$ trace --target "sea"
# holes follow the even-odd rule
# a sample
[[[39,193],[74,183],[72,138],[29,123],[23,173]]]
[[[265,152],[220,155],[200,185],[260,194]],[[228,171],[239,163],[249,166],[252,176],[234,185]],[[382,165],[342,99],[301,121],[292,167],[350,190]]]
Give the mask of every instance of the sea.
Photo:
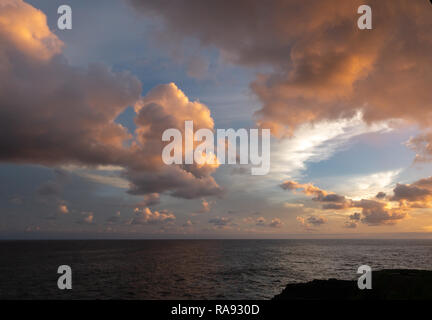
[[[395,268],[432,270],[432,240],[301,240],[76,240],[0,241],[0,299],[209,299],[270,299],[281,292],[288,283],[306,282],[315,279],[356,279],[358,266],[369,265],[374,270]],[[69,265],[72,271],[72,290],[60,290],[56,283],[60,276],[57,272],[60,265]]]

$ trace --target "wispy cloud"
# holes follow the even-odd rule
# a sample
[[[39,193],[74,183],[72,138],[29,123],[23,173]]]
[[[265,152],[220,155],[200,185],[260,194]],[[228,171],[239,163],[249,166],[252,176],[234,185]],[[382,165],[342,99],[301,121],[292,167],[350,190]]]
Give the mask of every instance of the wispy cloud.
[[[271,169],[271,178],[278,179],[282,176],[293,178],[301,177],[303,172],[307,167],[307,162],[320,162],[328,159],[338,152],[349,146],[349,142],[352,138],[363,134],[375,132],[387,132],[392,130],[391,126],[389,122],[381,122],[369,125],[363,121],[362,113],[358,112],[353,118],[334,121],[324,121],[313,124],[307,124],[300,127],[291,138],[286,138],[279,141],[274,141],[272,146]]]

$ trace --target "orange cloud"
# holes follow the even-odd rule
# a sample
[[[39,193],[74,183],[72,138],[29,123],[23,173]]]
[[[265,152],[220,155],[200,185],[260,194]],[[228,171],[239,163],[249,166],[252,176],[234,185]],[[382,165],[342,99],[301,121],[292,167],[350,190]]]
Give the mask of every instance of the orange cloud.
[[[394,196],[385,200],[385,193],[379,193],[379,197],[375,197],[375,199],[369,199],[353,200],[340,195],[322,190],[311,184],[300,184],[294,181],[286,181],[280,185],[283,190],[294,190],[301,189],[304,194],[314,196],[311,200],[322,202],[322,210],[338,210],[360,208],[361,212],[357,212],[350,215],[344,227],[355,228],[359,221],[371,226],[380,225],[392,225],[406,218],[411,208],[417,207],[418,201],[425,200],[425,194],[422,190],[420,193],[416,185],[432,186],[431,180],[427,179],[422,179],[410,185],[404,185],[398,184],[394,190]],[[296,218],[301,224],[307,227],[314,225],[320,225],[326,222],[321,219],[310,218],[306,219],[300,216]],[[399,201],[399,206],[394,206],[390,205],[392,201]],[[429,197],[430,191],[427,192]],[[409,187],[409,191],[405,190]]]
[[[394,189],[394,195],[389,200],[395,201],[399,201],[402,206],[414,208],[432,208],[432,177],[421,179],[411,184],[398,184]]]
[[[197,127],[213,128],[213,120],[208,107],[197,101],[192,101],[173,83],[156,87],[145,96],[141,96],[141,82],[128,72],[114,72],[106,66],[97,64],[84,68],[70,66],[62,53],[62,42],[48,29],[45,14],[20,0],[9,0],[0,2],[0,111],[0,161],[6,162],[42,164],[47,166],[72,165],[95,167],[100,165],[117,166],[124,169],[123,174],[130,182],[130,194],[147,195],[165,192],[177,197],[192,198],[220,194],[222,190],[211,175],[219,165],[165,166],[161,160],[161,151],[164,145],[161,140],[162,132],[168,128],[184,128],[184,120],[193,120]],[[137,129],[134,135],[114,120],[130,105],[134,106],[137,114],[135,121]]]
[[[141,210],[135,210],[135,216],[132,221],[131,224],[145,225],[146,224],[153,224],[166,223],[174,221],[176,219],[175,215],[171,212],[165,210],[158,212],[160,211],[154,211],[152,212],[149,208],[145,208]]]
[[[58,211],[63,214],[65,214],[69,213],[69,211],[68,207],[64,204],[60,204],[58,207]]]
[[[373,30],[359,30],[357,26],[357,8],[365,2],[358,0],[349,1],[341,0],[315,1],[277,0],[266,2],[258,0],[220,1],[210,3],[194,0],[175,2],[130,0],[134,6],[145,14],[160,16],[164,23],[166,33],[178,38],[191,36],[200,40],[203,45],[211,45],[220,49],[224,57],[234,63],[254,67],[264,66],[271,70],[257,76],[250,86],[262,102],[262,108],[256,113],[258,125],[272,128],[273,134],[281,136],[290,134],[299,126],[306,123],[329,119],[350,118],[360,110],[367,122],[394,119],[401,119],[427,128],[431,125],[432,102],[430,94],[430,84],[432,80],[432,66],[430,53],[432,49],[430,6],[429,1],[412,1],[398,0],[390,1],[372,0],[367,3],[373,11]]]
[[[303,193],[310,196],[314,196],[313,200],[323,202],[323,209],[342,209],[350,206],[350,201],[343,196],[334,193],[330,193],[317,187],[310,183],[306,184],[300,184],[294,181],[289,180],[282,183],[280,187],[285,190],[302,190]]]
[[[54,34],[49,29],[47,25],[46,17],[44,13],[21,0],[3,0],[0,4],[0,37],[2,40],[2,46],[4,49],[10,46],[18,48],[20,52],[32,59],[44,61],[48,60],[61,52],[63,45],[62,41]],[[0,60],[8,60],[5,54],[0,48]]]
[[[194,120],[194,129],[205,128],[213,129],[214,123],[209,108],[200,102],[190,100],[174,83],[160,85],[151,90],[148,94],[137,101],[135,107],[137,114],[135,121],[137,127],[136,132],[137,138],[132,147],[134,151],[133,162],[128,164],[130,169],[124,175],[131,181],[130,194],[146,194],[152,192],[168,192],[174,196],[190,199],[205,196],[222,194],[222,189],[210,175],[218,168],[218,164],[167,165],[163,164],[161,156],[164,145],[161,140],[163,132],[170,127],[180,130],[184,137],[184,124],[186,120]],[[186,148],[183,142],[182,149]]]
[[[297,216],[296,219],[301,225],[303,227],[308,231],[314,231],[315,229],[313,228],[318,227],[319,227],[326,223],[328,221],[326,217],[322,216],[318,216],[310,215],[310,216],[306,218],[302,216]]]

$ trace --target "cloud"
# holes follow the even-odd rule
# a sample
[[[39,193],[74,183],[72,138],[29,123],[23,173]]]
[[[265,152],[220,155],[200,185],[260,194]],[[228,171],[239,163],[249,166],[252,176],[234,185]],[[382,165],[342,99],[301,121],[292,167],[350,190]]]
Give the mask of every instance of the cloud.
[[[127,71],[115,72],[105,65],[93,64],[85,68],[70,65],[62,52],[63,42],[48,28],[45,15],[40,11],[20,0],[9,0],[0,4],[0,98],[0,162],[41,164],[47,166],[74,166],[94,169],[103,166],[114,166],[120,169],[123,178],[128,179],[130,194],[145,195],[165,192],[173,196],[189,199],[221,194],[222,190],[211,175],[217,169],[217,165],[166,166],[162,163],[161,154],[164,144],[161,140],[162,132],[168,128],[184,128],[184,120],[193,120],[196,128],[213,128],[213,120],[207,106],[197,101],[192,101],[173,83],[157,86],[145,96],[141,96],[141,82]],[[129,106],[134,106],[136,113],[136,131],[132,133],[114,120]],[[87,178],[124,188],[124,181],[118,176],[84,173]],[[57,182],[48,182],[37,191],[41,196],[60,192]]]
[[[323,209],[341,209],[346,208],[350,206],[350,200],[341,195],[336,194],[334,193],[330,193],[317,187],[310,183],[306,184],[300,184],[292,180],[288,180],[283,182],[280,186],[282,189],[294,191],[299,190],[305,194],[311,196],[313,196],[312,200],[316,201],[323,202]]]
[[[192,0],[179,2],[130,0],[132,4],[144,14],[160,17],[164,24],[166,33],[175,39],[193,37],[199,40],[202,45],[218,47],[225,58],[236,64],[252,67],[266,66],[270,71],[258,75],[251,86],[263,105],[257,113],[258,123],[265,127],[271,127],[274,134],[288,134],[303,123],[352,117],[360,108],[367,122],[398,118],[414,122],[426,128],[430,123],[431,104],[429,85],[432,79],[432,67],[429,54],[432,50],[430,4],[426,1],[412,1],[408,4],[404,0],[386,1],[371,0],[368,4],[373,8],[373,30],[365,32],[357,28],[357,8],[364,3],[359,0],[350,1],[332,0],[323,2],[274,0],[267,4],[257,0],[243,0],[232,2],[220,1],[209,4],[198,0]]]
[[[244,218],[243,221],[244,222],[247,224],[253,224],[259,227],[263,227],[278,228],[282,227],[284,223],[278,218],[274,218],[269,222],[268,223],[266,218],[261,216],[257,218],[249,217]]]
[[[378,192],[375,197],[378,199],[384,199],[386,197],[386,193],[382,192]]]
[[[260,217],[256,219],[256,225],[259,226],[265,226],[266,220],[264,217]]]
[[[194,223],[190,220],[187,220],[182,226],[186,228],[191,227],[192,227]]]
[[[115,215],[109,217],[106,221],[107,224],[116,224],[120,222],[121,220],[121,212],[119,211],[118,210],[115,214]]]
[[[137,115],[135,119],[137,139],[137,145],[141,145],[141,150],[147,158],[146,160],[153,165],[158,165],[162,164],[161,154],[165,143],[161,144],[161,138],[164,131],[169,128],[174,128],[180,130],[184,137],[184,128],[186,120],[193,120],[194,130],[204,128],[213,129],[214,123],[209,108],[198,101],[192,101],[173,83],[159,85],[152,89],[143,97],[136,102],[134,106]],[[208,170],[214,171],[214,167],[208,166],[201,167],[190,165],[186,169],[194,170],[198,173],[204,174]]]
[[[125,72],[115,73],[101,64],[92,65],[85,69],[70,66],[61,53],[62,43],[47,27],[45,14],[20,0],[1,3],[0,19],[2,26],[0,34],[1,45],[0,50],[0,122],[0,161],[35,163],[49,165],[72,163],[91,165],[120,162],[125,153],[122,142],[129,137],[126,129],[113,121],[126,106],[134,103],[140,96],[141,87],[138,79]]]
[[[232,219],[225,217],[214,217],[216,218],[209,219],[209,221],[208,222],[218,228],[222,228],[227,227],[233,225],[232,220]]]
[[[283,182],[280,186],[282,189],[295,191],[301,189],[304,194],[308,195],[312,195],[316,197],[317,199],[322,198],[327,195],[327,192],[316,187],[312,184],[300,184],[297,182],[290,180],[288,180]]]
[[[22,1],[7,0],[1,3],[0,35],[2,39],[2,49],[0,52],[2,59],[6,59],[5,52],[7,47],[16,47],[22,54],[31,58],[42,62],[48,60],[54,55],[61,52],[63,44],[49,29],[46,22],[46,17],[44,13],[34,8],[30,5]]]
[[[302,203],[288,203],[286,202],[282,205],[286,208],[302,209],[304,206],[304,204]]]
[[[412,150],[416,152],[415,162],[428,162],[432,160],[432,132],[429,130],[428,132],[420,134],[414,137],[412,137],[404,144]]]
[[[360,213],[355,213],[349,216],[349,217],[351,220],[358,221],[362,218],[361,217]]]
[[[152,212],[149,208],[145,208],[141,210],[135,208],[135,216],[132,220],[131,224],[139,225],[156,224],[160,224],[172,222],[176,219],[175,215],[173,213],[166,210],[158,211],[154,211]]]
[[[400,201],[401,205],[410,207],[415,208],[432,208],[432,176],[427,178],[421,179],[411,184],[397,184],[393,191],[394,195],[389,200],[396,201]]]
[[[197,177],[190,172],[187,171],[178,166],[165,166],[164,168],[154,172],[147,172],[131,170],[124,173],[125,177],[127,177],[131,184],[130,185],[129,193],[135,195],[139,195],[151,193],[157,193],[168,192],[171,196],[189,199],[198,198],[203,196],[222,195],[222,189],[217,183],[212,176]]]
[[[323,216],[316,216],[312,215],[306,218],[302,216],[297,216],[296,219],[306,230],[312,231],[316,230],[312,227],[319,227],[324,224],[329,220]]]
[[[353,206],[357,208],[362,208],[362,216],[361,221],[366,224],[373,226],[380,225],[392,225],[405,218],[407,214],[406,212],[398,208],[388,208],[386,203],[381,202],[374,200],[363,199],[359,201],[354,201]]]
[[[432,195],[431,191],[427,189],[418,187],[415,185],[413,185],[397,184],[396,188],[394,190],[394,196],[390,199],[398,201],[402,200],[415,201],[417,201],[422,200]]]
[[[312,216],[311,216],[306,219],[307,223],[308,223],[314,226],[319,226],[327,222],[327,219],[325,217],[319,216],[320,217]]]
[[[290,190],[301,190],[305,195],[314,196],[313,200],[323,203],[322,209],[327,210],[331,209],[334,210],[361,208],[361,213],[356,212],[350,215],[347,224],[352,228],[360,221],[365,224],[372,226],[383,225],[392,225],[402,220],[407,217],[410,204],[405,202],[396,207],[392,206],[390,202],[380,200],[370,199],[353,200],[321,189],[311,184],[300,184],[294,181],[286,181],[280,185],[283,189]],[[411,186],[403,185],[404,192],[400,191],[402,185],[398,184],[394,190],[394,196],[389,200],[394,201],[407,201],[411,200],[418,201],[428,201],[429,198],[425,199],[425,192],[418,192],[418,188],[414,185],[420,185],[429,186],[431,180],[427,179],[423,179],[416,182]],[[312,216],[306,220],[301,217],[297,219],[305,226],[316,225],[320,225],[322,221]],[[412,192],[407,192],[405,188],[409,188]],[[413,207],[418,203],[416,202],[410,206]]]
[[[137,207],[140,208],[156,205],[160,203],[160,194],[158,193],[148,193],[150,194],[145,194],[142,201],[134,205]]]
[[[341,119],[302,124],[289,139],[281,139],[272,141],[272,150],[271,177],[275,180],[280,180],[280,175],[286,175],[292,178],[301,175],[306,168],[308,163],[315,163],[326,160],[332,157],[335,153],[348,146],[350,139],[357,136],[368,133],[378,133],[387,132],[392,130],[390,123],[384,121],[368,125],[363,121],[363,117],[361,111],[351,118],[347,119]]]
[[[210,211],[211,209],[211,204],[207,201],[204,199],[202,199],[201,206],[200,214],[201,213],[205,213]]]
[[[346,228],[350,228],[352,229],[357,227],[359,225],[356,222],[352,221],[347,221],[344,223],[344,227]]]
[[[202,128],[213,129],[214,123],[208,107],[199,102],[190,100],[173,82],[169,84],[157,86],[135,104],[137,115],[135,122],[137,126],[136,132],[137,136],[136,146],[138,150],[135,156],[139,159],[146,159],[146,166],[150,166],[152,170],[142,171],[142,163],[138,163],[127,170],[124,174],[131,183],[129,193],[134,194],[160,193],[167,192],[172,196],[189,199],[222,194],[222,189],[211,175],[217,168],[219,164],[164,165],[161,158],[162,150],[165,144],[160,142],[164,131],[169,128],[174,128],[180,130],[184,137],[184,124],[186,120],[193,120],[195,130]]]
[[[353,199],[370,198],[374,197],[378,194],[384,190],[390,190],[397,179],[398,175],[402,172],[402,169],[396,169],[394,170],[390,170],[377,172],[370,174],[355,176],[341,179],[339,184],[339,188],[343,188]]]
[[[283,226],[283,222],[278,218],[274,218],[274,220],[273,218],[269,224],[270,227],[275,228],[279,228]]]
[[[118,175],[124,170],[120,166],[119,169],[111,172],[97,167],[95,171],[94,168],[85,168],[78,166],[63,166],[63,168],[69,170],[74,174],[95,183],[106,185],[121,189],[128,189],[129,185],[128,181],[120,176]]]
[[[54,178],[43,183],[36,189],[37,199],[40,202],[50,207],[51,213],[45,218],[49,220],[54,220],[65,214],[69,214],[70,210],[65,200],[63,200],[61,196],[64,187],[67,183],[69,179],[68,173],[63,170],[59,169],[54,169]]]
[[[60,204],[58,207],[58,212],[62,214],[66,214],[69,213],[69,210],[66,204]]]
[[[87,224],[89,225],[94,223],[94,216],[93,212],[81,212],[81,216],[79,220],[75,221],[79,224]]]

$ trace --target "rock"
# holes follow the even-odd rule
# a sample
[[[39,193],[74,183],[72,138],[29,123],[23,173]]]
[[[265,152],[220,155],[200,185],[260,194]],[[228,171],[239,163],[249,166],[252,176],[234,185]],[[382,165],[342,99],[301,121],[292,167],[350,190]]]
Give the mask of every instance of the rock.
[[[357,281],[331,279],[325,280],[315,280],[305,283],[300,283],[288,284],[284,290],[272,299],[276,300],[371,300],[421,300],[432,299],[432,271],[403,269],[386,269],[388,270],[372,271],[372,289],[368,289],[360,290],[357,285]]]

